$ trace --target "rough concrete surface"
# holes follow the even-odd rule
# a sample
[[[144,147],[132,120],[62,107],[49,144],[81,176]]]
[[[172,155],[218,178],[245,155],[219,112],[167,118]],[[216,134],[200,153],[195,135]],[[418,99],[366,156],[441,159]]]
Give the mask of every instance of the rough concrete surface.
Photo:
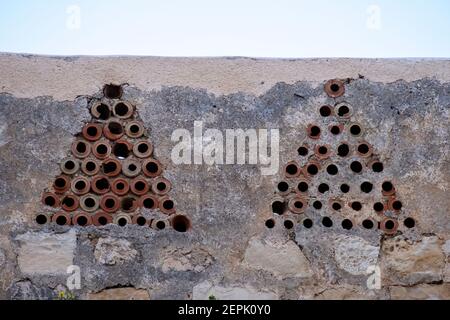
[[[0,54],[0,235],[0,299],[57,299],[62,297],[85,299],[449,299],[450,196],[449,191],[450,60],[390,60],[334,59],[293,60],[226,58],[60,57]],[[165,168],[165,177],[173,183],[171,194],[179,211],[192,219],[192,229],[182,234],[170,228],[163,231],[135,226],[73,227],[50,224],[41,227],[35,223],[35,215],[49,210],[41,202],[42,193],[60,172],[59,163],[69,155],[72,142],[91,118],[89,109],[93,102],[102,99],[102,86],[107,83],[123,84],[123,99],[132,102],[149,132],[155,155]],[[359,196],[364,208],[359,211],[332,212],[326,205],[320,212],[309,206],[303,214],[293,218],[295,225],[291,230],[282,226],[287,217],[272,214],[270,204],[277,195],[276,184],[283,179],[283,165],[292,159],[304,164],[296,149],[304,143],[315,145],[306,135],[308,125],[315,122],[325,129],[333,120],[323,119],[318,112],[320,105],[344,102],[353,107],[353,115],[344,123],[357,122],[363,127],[365,141],[370,143],[385,167],[381,175],[370,172],[354,175],[344,170],[347,160],[336,161],[341,170],[337,176],[321,174],[311,180],[310,189],[317,189],[319,182],[331,186],[327,194],[313,196],[324,201],[340,197],[345,203],[355,198],[361,181],[370,180],[378,193],[384,180],[392,181],[403,206],[400,212],[387,214],[399,220],[399,230],[393,235],[362,228],[361,221],[366,218],[381,219],[371,208],[374,194]],[[280,129],[280,170],[274,175],[262,176],[259,165],[175,165],[171,159],[173,129],[185,128],[192,133],[194,121],[203,121],[204,129],[255,128]],[[345,94],[337,98],[328,97],[323,88],[326,80],[345,79]],[[73,264],[81,269],[81,288],[69,290],[67,267]],[[321,139],[334,150],[342,139],[354,145],[359,139],[345,133],[339,140],[325,133]],[[351,230],[344,230],[339,223],[345,218],[352,219],[354,226]],[[332,217],[334,224],[329,229],[319,224],[323,216]],[[342,195],[338,188],[344,182],[351,186],[350,194]],[[305,215],[315,223],[308,230],[300,223]],[[417,222],[414,228],[406,228],[402,223],[409,216]],[[367,285],[379,272],[379,286]],[[276,225],[270,229],[264,225],[267,219],[274,219]]]

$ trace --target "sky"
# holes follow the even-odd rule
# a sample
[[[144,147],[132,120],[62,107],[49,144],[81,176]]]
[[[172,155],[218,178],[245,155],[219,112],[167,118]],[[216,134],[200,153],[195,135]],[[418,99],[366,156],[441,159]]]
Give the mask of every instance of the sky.
[[[53,55],[139,55],[162,56],[234,56],[300,58],[329,57],[393,58],[398,57],[427,57],[450,58],[450,0],[309,0],[225,0],[159,0],[0,0],[0,52],[14,52]]]

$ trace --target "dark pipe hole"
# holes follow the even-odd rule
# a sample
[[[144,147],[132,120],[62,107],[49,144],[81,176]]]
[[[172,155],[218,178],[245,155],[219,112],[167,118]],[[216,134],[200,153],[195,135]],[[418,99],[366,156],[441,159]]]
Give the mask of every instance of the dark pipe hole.
[[[55,181],[55,186],[59,188],[63,188],[66,187],[66,180],[62,178],[57,178]]]
[[[290,175],[296,175],[298,172],[298,167],[296,165],[292,164],[291,164],[286,167],[286,172]]]
[[[303,202],[299,201],[295,201],[294,204],[295,208],[300,209],[302,209],[304,205]]]
[[[103,168],[104,173],[106,174],[115,172],[117,169],[117,165],[116,163],[111,161],[111,162],[104,163]]]
[[[330,116],[331,114],[331,108],[328,106],[323,106],[320,108],[320,112],[321,116],[326,117]]]
[[[139,132],[140,131],[140,127],[137,125],[133,125],[131,126],[130,127],[130,132],[134,133],[135,134]]]
[[[369,182],[363,182],[360,187],[362,192],[366,193],[370,193],[373,189],[373,184]]]
[[[135,189],[139,191],[143,191],[146,187],[146,184],[144,183],[145,182],[139,181],[135,183]],[[158,185],[158,191],[159,189],[159,183]],[[163,188],[162,190],[164,190]]]
[[[274,201],[272,204],[272,212],[276,214],[281,215],[284,213],[285,208],[285,204],[283,202],[279,201]]]
[[[315,175],[317,174],[319,170],[317,166],[317,165],[312,164],[307,167],[307,172],[311,175]]]
[[[109,182],[106,178],[102,178],[97,180],[96,179],[95,185],[97,189],[101,191],[106,190],[110,187]]]
[[[362,164],[358,161],[353,161],[350,166],[351,170],[356,173],[360,173],[362,170],[363,169]]]
[[[123,132],[123,128],[121,124],[117,122],[111,122],[108,124],[108,128],[111,133],[116,135],[124,133]]]
[[[48,196],[46,197],[45,197],[44,201],[45,205],[53,207],[56,203],[56,201],[54,197],[52,196]]]
[[[327,173],[330,175],[337,175],[338,173],[338,167],[336,165],[332,164],[327,167]]]
[[[332,220],[328,217],[324,217],[322,220],[322,225],[328,228],[329,228],[333,226],[333,224]]]
[[[139,226],[143,226],[145,225],[147,220],[143,217],[141,216],[137,218],[136,221]]]
[[[166,183],[162,182],[160,182],[157,184],[157,188],[159,191],[163,191],[167,189],[167,187]]]
[[[329,188],[328,184],[323,183],[318,186],[318,191],[323,194],[324,193],[328,192],[330,188]]]
[[[104,96],[110,99],[119,99],[122,95],[122,87],[118,85],[110,84],[106,84],[108,85],[105,85],[103,90]]]
[[[307,192],[309,188],[308,184],[305,182],[300,182],[298,185],[298,190],[301,192]]]
[[[127,144],[123,143],[116,143],[113,150],[115,156],[119,158],[120,159],[124,159],[128,157],[130,153],[130,151]]]
[[[65,216],[61,215],[62,216],[58,216],[56,220],[56,223],[61,226],[66,224],[67,222],[67,218]]]
[[[319,127],[317,126],[312,126],[310,130],[310,133],[312,137],[316,137],[320,135],[321,131]]]
[[[76,221],[78,225],[83,226],[87,225],[88,221],[86,217],[84,216],[79,216]]]
[[[90,161],[86,163],[86,170],[90,172],[95,171],[97,167],[96,163],[91,161]]]
[[[127,224],[127,219],[124,218],[120,218],[118,221],[118,225],[122,227],[126,226]]]
[[[384,207],[383,203],[379,202],[378,202],[376,203],[375,203],[373,207],[376,212],[380,212],[384,211]]]
[[[317,210],[320,210],[322,207],[323,206],[321,202],[320,201],[316,201],[313,203],[313,207]]]
[[[372,229],[374,226],[374,224],[372,220],[367,219],[362,222],[362,226],[366,229]]]
[[[110,110],[108,106],[104,104],[100,104],[96,109],[99,114],[99,119],[104,120],[110,119],[109,118],[111,114]]]
[[[132,209],[134,205],[134,199],[132,198],[124,198],[122,201],[121,205],[123,210],[128,211]]]
[[[305,147],[299,147],[297,151],[300,156],[306,156],[308,153],[308,149]]]
[[[116,114],[119,116],[124,116],[129,112],[129,108],[126,104],[122,103],[118,103],[115,107],[114,109]]]
[[[167,210],[170,210],[174,208],[174,202],[171,200],[167,200],[163,202],[163,208]]]
[[[137,166],[133,164],[130,164],[128,167],[129,171],[133,172],[137,170]]]
[[[342,157],[346,157],[349,154],[350,150],[348,145],[346,144],[341,144],[338,148],[338,155]]]
[[[153,208],[155,204],[153,199],[150,198],[146,198],[143,202],[144,207],[148,209],[149,209]]]
[[[320,146],[322,147],[319,147],[318,152],[319,150],[319,154],[324,155],[328,153],[328,148],[324,146]]]
[[[275,221],[272,219],[268,219],[267,221],[266,219],[265,226],[270,229],[274,228],[275,224]]]
[[[173,227],[176,231],[181,232],[186,232],[189,228],[190,222],[186,217],[182,216],[178,216],[174,218],[172,222],[173,222]]]
[[[146,164],[146,170],[149,172],[154,174],[154,173],[158,172],[159,168],[157,164],[153,162],[150,162]]]
[[[83,190],[86,188],[86,183],[84,181],[80,180],[79,182],[78,180],[75,184],[75,189],[80,190],[78,191]]]
[[[107,146],[103,144],[99,144],[98,146],[97,144],[96,151],[97,153],[103,155],[107,154],[108,150]]]
[[[85,153],[87,149],[87,147],[85,143],[83,142],[78,142],[76,148],[76,150],[80,153]]]
[[[288,191],[289,187],[288,183],[287,183],[283,181],[281,182],[279,182],[277,187],[280,192],[284,192]]]
[[[341,132],[341,130],[339,126],[332,126],[330,130],[330,132],[334,135],[339,135]]]
[[[73,198],[69,197],[65,197],[62,202],[65,206],[70,208],[74,206],[75,202]]]
[[[101,225],[106,225],[108,221],[106,217],[102,216],[98,218],[98,223]]]
[[[166,227],[166,226],[165,222],[161,221],[158,221],[156,224],[157,229],[162,230]]]
[[[290,220],[285,220],[284,223],[284,227],[289,230],[290,228],[291,230],[294,226],[294,223]]]
[[[368,145],[366,144],[360,144],[358,147],[358,152],[364,155],[368,153],[370,149]]]
[[[121,182],[120,182],[116,184],[116,189],[119,190],[124,190],[125,186],[125,184]]]
[[[340,107],[339,107],[338,111],[338,115],[341,117],[346,116],[350,111],[350,109],[346,106],[342,106]]]
[[[42,215],[37,215],[35,221],[36,219],[36,223],[40,225],[46,224],[48,220],[47,216],[40,214]]]
[[[116,201],[114,199],[110,198],[108,198],[105,202],[105,206],[109,209],[111,209],[115,207],[116,203]]]
[[[372,170],[377,173],[382,172],[384,169],[384,167],[382,163],[380,162],[376,162],[372,164]]]
[[[87,132],[88,136],[93,137],[94,137],[98,134],[98,130],[97,127],[93,126],[91,126],[87,128]]]
[[[415,226],[415,220],[412,218],[406,218],[404,221],[404,225],[408,228],[414,228]]]
[[[64,166],[67,170],[71,170],[75,168],[75,163],[72,161],[69,161],[65,162]]]
[[[385,182],[383,182],[382,186],[382,190],[386,192],[391,192],[393,189],[393,184],[391,182],[387,181]]]
[[[303,226],[308,229],[312,228],[313,224],[313,221],[311,219],[307,218],[308,219],[304,219],[303,222]]]
[[[330,87],[331,91],[336,92],[338,92],[340,90],[340,86],[337,84],[332,84]]]
[[[346,184],[342,184],[340,187],[340,190],[344,193],[348,193],[350,190],[350,186]]]
[[[358,211],[360,211],[362,208],[362,204],[360,202],[356,201],[354,202],[352,202],[351,206],[353,210]]]
[[[142,143],[138,145],[138,151],[141,153],[146,153],[149,149],[148,145],[146,143]]]
[[[387,230],[391,230],[395,227],[395,223],[391,220],[389,220],[385,222],[385,227]]]
[[[393,209],[397,211],[402,209],[402,204],[401,202],[397,200],[398,201],[394,201],[392,204]]]
[[[352,125],[350,128],[350,133],[355,136],[358,136],[361,132],[361,127],[358,125]]]
[[[351,230],[353,228],[353,224],[351,220],[347,219],[344,219],[341,224],[343,229],[347,230]]]
[[[94,207],[96,203],[94,199],[92,198],[86,198],[84,201],[85,206],[89,208],[93,208]]]
[[[335,202],[332,204],[332,208],[336,211],[342,210],[341,209],[342,207],[340,203],[336,202]]]

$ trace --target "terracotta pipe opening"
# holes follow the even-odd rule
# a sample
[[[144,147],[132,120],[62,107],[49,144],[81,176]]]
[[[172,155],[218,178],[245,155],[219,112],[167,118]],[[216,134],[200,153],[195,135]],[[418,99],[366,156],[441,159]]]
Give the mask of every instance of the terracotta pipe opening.
[[[375,212],[379,213],[384,211],[385,209],[385,207],[383,203],[379,202],[378,202],[374,204],[373,208]]]
[[[323,105],[325,106],[320,107],[319,112],[322,117],[329,117],[332,113],[332,107],[328,105]]]
[[[343,82],[339,80],[335,79],[327,81],[324,87],[325,91],[329,97],[334,98],[336,98],[342,96],[345,92],[345,87]]]
[[[175,205],[173,201],[173,200],[167,198],[167,199],[162,200],[160,204],[161,206],[160,208],[162,212],[167,214],[171,214],[175,212]]]
[[[350,204],[352,205],[350,205],[353,210],[358,211],[362,210],[362,206],[361,202],[357,201],[355,201]]]
[[[308,229],[312,228],[313,226],[313,221],[311,219],[307,218],[305,219],[304,219],[302,223],[305,228]]]
[[[83,177],[78,177],[74,179],[73,178],[71,185],[71,191],[78,195],[83,195],[89,192],[90,188],[90,184],[89,180]]]
[[[108,224],[112,223],[112,217],[108,214],[103,212],[99,212],[95,214],[92,219],[93,220],[93,224],[97,226],[104,226]]]
[[[131,190],[134,194],[139,195],[143,195],[147,193],[149,191],[150,187],[148,183],[145,179],[141,178],[137,178],[132,181],[131,182]]]
[[[367,157],[371,155],[373,150],[371,145],[365,142],[361,142],[357,147],[357,152],[360,156],[365,157]]]
[[[133,146],[133,152],[137,157],[141,158],[145,158],[150,157],[153,151],[153,147],[152,146],[149,142],[145,141],[140,141]]]
[[[322,225],[327,228],[331,228],[333,226],[333,222],[331,218],[327,217],[323,217],[321,223],[322,221]]]
[[[398,200],[394,200],[396,201],[393,201],[391,205],[393,210],[396,211],[400,211],[402,208],[402,202]]]
[[[415,227],[415,223],[416,224],[414,219],[409,217],[404,220],[404,225],[408,228],[410,229]]]
[[[118,118],[125,119],[131,117],[133,113],[133,109],[132,105],[127,102],[119,102],[114,105],[113,110],[114,115],[118,117]]]
[[[326,170],[328,174],[333,176],[338,174],[338,167],[336,165],[332,164],[331,164],[327,166]]]
[[[171,220],[171,224],[174,230],[181,233],[186,232],[191,229],[191,222],[186,216],[182,215],[175,215]]]
[[[350,126],[350,133],[354,136],[360,136],[362,132],[362,129],[360,125],[358,124],[354,124]]]
[[[291,163],[286,164],[284,169],[285,175],[285,176],[289,178],[298,176],[300,173],[300,168],[297,163],[293,162],[289,162]]]
[[[294,213],[297,214],[303,213],[305,210],[307,205],[306,200],[300,197],[295,197],[291,199],[290,198],[288,205],[289,210]]]
[[[79,204],[79,201],[77,197],[72,195],[67,195],[62,199],[61,203],[64,210],[69,212],[74,211],[78,208]]]
[[[377,173],[379,173],[383,171],[384,169],[383,163],[382,163],[378,161],[372,163],[372,170]]]
[[[350,169],[355,173],[361,173],[363,169],[363,168],[362,164],[358,161],[353,161],[350,166]]]
[[[123,217],[122,217],[117,220],[117,224],[122,227],[126,226],[128,223],[127,219]]]
[[[74,225],[83,226],[87,226],[93,223],[91,217],[83,213],[78,213],[80,214],[76,214],[73,218],[73,223]]]
[[[390,195],[394,193],[395,191],[393,184],[389,181],[386,181],[382,183],[382,190],[383,194],[388,195]]]
[[[307,129],[307,133],[310,138],[313,139],[319,139],[321,134],[321,128],[316,125],[309,125]]]
[[[275,220],[273,219],[269,219],[265,221],[265,226],[269,229],[271,229],[275,227]]]
[[[131,197],[126,197],[122,199],[121,203],[121,207],[124,212],[131,212],[135,211],[137,206],[136,199]]]
[[[362,224],[363,228],[368,229],[373,229],[375,225],[373,221],[370,219],[366,219],[364,220],[363,220]]]
[[[349,118],[351,115],[351,109],[347,104],[343,103],[344,104],[339,104],[336,109],[337,111],[336,110],[337,115],[341,118]]]
[[[86,140],[91,141],[95,141],[99,139],[102,135],[102,126],[98,124],[93,123],[89,123],[85,125],[82,130],[82,135]]]
[[[52,221],[55,223],[60,226],[69,225],[71,221],[70,217],[68,214],[62,213],[58,213],[54,215],[53,214]]]
[[[163,195],[168,193],[169,192],[171,188],[171,184],[167,179],[163,178],[158,178],[154,180],[152,184],[152,191],[157,194],[159,195]]]
[[[313,205],[314,209],[319,210],[321,210],[323,206],[321,201],[317,201],[319,200],[315,201],[314,201]]]
[[[108,159],[104,161],[102,166],[104,174],[109,177],[113,177],[119,175],[122,170],[121,162],[115,159]]]
[[[60,176],[56,178],[53,184],[53,188],[54,188],[56,193],[63,193],[68,190],[70,186],[70,182],[68,177],[64,176]]]
[[[71,175],[75,173],[79,170],[79,164],[77,160],[73,159],[65,159],[61,164],[61,168],[62,172],[66,174]]]
[[[160,220],[156,222],[155,225],[156,229],[161,230],[165,229],[166,225],[166,223],[162,220]]]
[[[35,218],[36,223],[40,225],[44,225],[44,224],[48,223],[49,218],[46,215],[42,214],[38,214]]]
[[[105,120],[109,119],[111,115],[111,111],[108,105],[104,103],[96,102],[91,108],[91,113],[93,117],[101,120]]]
[[[288,219],[286,220],[285,220],[283,224],[286,229],[289,230],[293,228],[294,226],[294,222],[292,220]]]
[[[130,177],[135,177],[140,174],[141,169],[141,165],[138,161],[130,159],[126,161],[125,161],[122,167],[122,171],[125,176]]]
[[[306,181],[303,181],[299,182],[297,186],[297,190],[301,193],[304,193],[308,192],[309,186],[307,182]]]
[[[130,154],[132,147],[132,146],[129,142],[124,140],[121,140],[116,142],[113,148],[113,154],[119,159],[126,159]]]
[[[80,201],[80,207],[81,207],[83,211],[92,212],[96,211],[98,209],[99,205],[99,200],[95,197],[91,195],[86,195],[82,197]]]
[[[105,159],[110,156],[111,152],[111,147],[109,143],[107,141],[103,140],[104,141],[99,141],[94,144],[93,147],[93,153],[95,157],[102,160],[103,159]]]
[[[311,163],[307,165],[306,170],[309,175],[313,176],[317,175],[319,171],[319,167],[318,165],[314,163]]]
[[[145,130],[141,123],[140,123],[136,121],[133,121],[126,124],[125,131],[126,135],[132,138],[139,138],[144,134]]]
[[[116,140],[123,136],[124,132],[123,133],[123,128],[121,123],[116,121],[111,121],[106,125],[104,127],[103,132],[106,138],[110,140]]]
[[[113,195],[106,195],[101,198],[100,205],[101,209],[108,213],[112,213],[117,212],[120,208],[120,203],[118,197],[117,197]]]
[[[112,192],[116,194],[117,195],[122,196],[128,193],[129,189],[130,189],[129,184],[127,180],[122,178],[117,178],[112,182],[111,187]]]
[[[325,145],[317,145],[315,149],[315,154],[317,157],[317,158],[322,160],[325,159],[329,158],[331,154],[331,149],[329,146]]]
[[[58,197],[54,194],[49,192],[44,194],[42,198],[42,201],[44,205],[52,207],[57,207],[60,205],[60,201]]]
[[[373,189],[373,184],[369,182],[366,181],[361,184],[360,188],[363,193],[370,193]]]
[[[72,145],[72,152],[75,157],[80,158],[86,158],[89,154],[91,150],[91,148],[89,144],[84,141],[78,140],[79,141],[75,141]]]
[[[279,200],[276,200],[272,202],[271,207],[272,208],[272,212],[276,214],[281,215],[283,214],[286,208],[285,203],[283,201]]]
[[[341,224],[342,228],[346,230],[351,230],[353,227],[353,222],[349,219],[344,219]]]
[[[162,168],[160,164],[157,160],[151,159],[145,160],[142,166],[144,174],[149,177],[154,177],[158,176],[162,172]]]
[[[340,211],[342,208],[342,204],[338,202],[332,202],[332,205],[331,206],[334,211]]]
[[[302,147],[299,147],[297,151],[300,156],[307,156],[309,151],[308,152],[308,148],[304,146],[300,146]]]
[[[147,223],[147,219],[143,216],[136,216],[134,219],[134,223],[140,226],[145,226]]]
[[[139,206],[149,210],[154,209],[156,209],[159,205],[158,201],[156,197],[151,195],[144,195],[146,196],[142,196],[139,200]]]
[[[329,185],[325,183],[321,183],[318,187],[318,191],[323,194],[329,191],[330,190]]]
[[[346,157],[348,156],[350,152],[350,148],[348,144],[347,143],[343,143],[339,145],[337,151],[338,151],[337,154],[341,157]]]
[[[334,135],[338,135],[342,133],[343,127],[339,125],[333,125],[329,127],[330,132]]]
[[[289,184],[287,182],[283,181],[282,181],[278,183],[277,188],[278,192],[284,194],[288,192],[289,190]]]
[[[111,99],[120,99],[123,93],[123,90],[121,86],[120,85],[110,84],[106,84],[103,88],[103,93],[106,98]]]
[[[380,225],[380,228],[387,234],[395,234],[397,230],[398,226],[398,222],[392,219],[388,219],[390,218],[383,220]]]
[[[106,177],[100,176],[96,176],[96,177],[92,179],[91,185],[92,191],[98,194],[103,194],[107,193],[110,189],[110,185],[109,181]]]
[[[84,159],[82,163],[81,168],[84,174],[91,176],[96,174],[98,173],[100,169],[100,165],[95,161],[90,159]]]
[[[346,193],[350,192],[350,186],[347,184],[342,184],[340,187],[341,192],[345,194]]]

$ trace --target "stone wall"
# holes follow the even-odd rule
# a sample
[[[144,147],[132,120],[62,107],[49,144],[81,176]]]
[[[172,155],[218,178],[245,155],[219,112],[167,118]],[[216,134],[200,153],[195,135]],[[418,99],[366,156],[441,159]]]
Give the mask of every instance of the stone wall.
[[[44,57],[1,54],[0,62],[0,299],[422,299],[450,299],[450,219],[449,174],[450,60],[369,60],[343,59],[283,60],[236,58],[204,59],[120,57]],[[97,226],[77,226],[35,223],[38,215],[60,212],[42,204],[42,196],[61,172],[60,163],[69,156],[72,144],[92,118],[89,110],[96,101],[104,101],[103,85],[120,84],[123,90],[122,98],[136,107],[136,116],[143,124],[154,147],[154,156],[164,167],[164,175],[173,186],[169,196],[175,201],[177,214],[188,216],[193,226],[186,232],[178,232],[169,226],[163,230],[134,224]],[[280,129],[280,169],[273,175],[261,175],[261,165],[174,164],[170,155],[176,143],[171,140],[173,130],[183,128],[193,132],[194,121],[202,121],[205,129]],[[307,200],[304,208],[295,214],[284,208],[281,215],[273,214],[273,201],[288,201],[299,192],[282,195],[278,184],[283,180],[294,190],[303,175],[310,189],[299,197]],[[353,148],[366,141],[371,149],[371,158],[365,158],[364,154],[339,160],[335,150],[345,140]],[[351,114],[342,117],[321,115],[320,106],[336,107],[342,104],[351,106]],[[346,93],[331,98],[323,89],[329,79],[341,79]],[[318,144],[328,145],[333,154],[322,160],[310,155]],[[287,177],[285,163],[296,162],[303,173]],[[149,220],[165,216],[158,210],[138,209]],[[320,165],[320,173],[313,177],[305,171],[308,165],[317,160]],[[342,136],[335,138],[327,132],[333,123],[343,126]],[[363,172],[357,175],[346,164],[357,159],[363,164]],[[367,179],[373,186],[373,190],[362,196],[358,186]],[[316,140],[308,128],[313,123],[322,129],[322,136]],[[383,163],[383,173],[371,172],[371,159]],[[353,137],[349,132],[351,124],[359,124],[364,133]],[[325,167],[336,162],[339,171],[337,175],[326,174]],[[383,181],[391,181],[395,187],[394,196],[382,188]],[[389,218],[399,224],[393,229],[377,227]],[[377,200],[385,204],[384,215],[374,211],[373,205]],[[71,288],[72,280],[79,270],[81,288]],[[299,146],[307,146],[310,153],[306,157],[299,155]],[[344,195],[339,187],[345,183],[351,187],[350,193]],[[320,184],[327,184],[330,189],[322,193],[316,191]],[[331,201],[339,201],[344,208],[334,211]],[[351,207],[356,199],[363,206],[359,211]],[[363,227],[364,220],[372,220],[373,228]],[[323,207],[319,210],[313,206],[314,201],[321,201]],[[333,226],[325,225],[323,217],[331,218]],[[392,199],[402,202],[397,211]],[[310,219],[313,224],[309,229],[304,219]],[[414,225],[404,223],[409,217]]]

